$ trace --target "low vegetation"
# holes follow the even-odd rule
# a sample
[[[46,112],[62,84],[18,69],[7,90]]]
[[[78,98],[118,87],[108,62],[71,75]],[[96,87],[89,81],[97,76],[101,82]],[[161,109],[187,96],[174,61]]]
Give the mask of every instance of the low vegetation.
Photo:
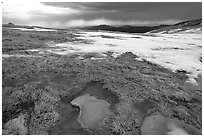
[[[94,54],[89,55],[84,59],[80,59],[73,55],[62,56],[53,54],[49,54],[39,57],[16,57],[4,58],[2,62],[2,110],[3,134],[19,134],[23,133],[14,126],[7,126],[15,119],[23,118],[25,134],[49,134],[50,129],[55,128],[60,118],[61,114],[58,108],[61,104],[62,97],[68,97],[72,98],[84,88],[86,84],[93,81],[102,83],[104,88],[116,94],[121,101],[113,107],[114,114],[106,118],[105,122],[100,130],[89,134],[140,134],[140,127],[145,117],[155,112],[159,112],[165,116],[170,118],[174,117],[201,130],[202,126],[202,96],[201,98],[202,91],[198,90],[186,90],[184,84],[187,77],[184,73],[174,73],[169,70],[144,60],[145,61],[138,61],[136,56],[129,51],[115,58],[109,55],[106,59],[94,60],[90,59]],[[2,50],[4,54],[20,53],[21,50],[41,48],[47,48],[46,43],[52,41],[58,43],[68,41],[75,41],[80,40],[71,32],[27,32],[3,28],[3,39]],[[60,77],[66,75],[70,82],[66,83],[61,82],[55,77],[56,80],[52,80],[55,74]],[[137,109],[139,105],[135,105],[146,101],[143,106],[146,110]],[[153,105],[149,105],[147,100],[151,101]]]

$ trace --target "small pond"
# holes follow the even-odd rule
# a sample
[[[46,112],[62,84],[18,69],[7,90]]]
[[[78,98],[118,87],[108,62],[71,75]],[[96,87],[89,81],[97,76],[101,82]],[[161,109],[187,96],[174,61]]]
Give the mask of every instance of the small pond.
[[[79,135],[94,134],[93,132],[91,133],[86,130],[81,123],[82,121],[86,123],[83,123],[87,126],[94,127],[96,123],[94,122],[96,119],[100,121],[104,118],[105,114],[109,113],[110,112],[106,109],[108,108],[112,110],[113,106],[119,102],[119,97],[114,93],[110,91],[103,88],[103,84],[102,84],[98,82],[91,82],[86,85],[84,89],[76,95],[70,97],[70,96],[65,97],[61,99],[61,104],[59,108],[58,107],[61,117],[58,123],[54,128],[50,130],[49,134],[74,135]],[[94,120],[94,121],[90,120],[87,124],[87,121],[83,121],[85,119],[91,118],[87,115],[89,111],[93,114]],[[80,116],[80,111],[83,111],[83,115],[81,114]],[[97,115],[93,112],[95,112],[98,111]],[[101,109],[97,108],[98,106],[103,109]],[[82,104],[85,102],[86,106]],[[93,109],[90,108],[95,108]],[[80,121],[81,118],[81,122]]]

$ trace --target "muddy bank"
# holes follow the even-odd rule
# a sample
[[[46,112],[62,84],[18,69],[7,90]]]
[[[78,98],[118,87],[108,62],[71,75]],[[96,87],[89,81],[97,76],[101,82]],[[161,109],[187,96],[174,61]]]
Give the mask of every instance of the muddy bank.
[[[93,96],[99,100],[103,102],[107,102],[107,106],[113,108],[115,104],[116,104],[120,101],[119,100],[118,96],[114,93],[110,91],[103,88],[103,84],[96,82],[91,82],[87,84],[83,90],[76,94],[72,96],[62,97],[60,105],[59,110],[61,117],[59,121],[56,126],[49,131],[50,134],[72,135],[77,134],[85,134],[83,135],[90,134],[94,134],[94,132],[89,132],[85,129],[83,127],[79,121],[78,119],[80,116],[80,109],[82,108],[72,105],[71,103],[73,100],[77,98],[85,95],[89,95],[93,97]],[[103,117],[103,115],[100,119],[99,122]],[[90,105],[94,105],[95,107],[95,103]],[[99,106],[101,105],[99,102]]]
[[[52,135],[86,135],[90,134],[89,132],[83,129],[81,125],[77,120],[80,110],[78,107],[75,107],[69,103],[62,103],[61,101],[61,105],[60,103],[58,110],[60,113],[60,118],[55,127],[51,128],[48,132]]]

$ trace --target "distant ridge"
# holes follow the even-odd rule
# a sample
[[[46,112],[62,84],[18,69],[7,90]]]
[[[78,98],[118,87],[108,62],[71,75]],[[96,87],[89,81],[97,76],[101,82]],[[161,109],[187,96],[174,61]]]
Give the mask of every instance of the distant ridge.
[[[191,20],[185,21],[170,25],[166,25],[148,26],[136,26],[126,25],[120,26],[102,25],[95,26],[81,27],[76,27],[65,29],[56,28],[52,28],[37,26],[32,26],[18,25],[14,25],[14,24],[9,22],[8,24],[2,24],[2,27],[20,28],[34,29],[35,28],[49,29],[64,30],[76,29],[93,30],[97,30],[114,31],[120,32],[133,33],[145,33],[150,32],[155,33],[163,31],[168,31],[172,29],[176,29],[180,28],[185,29],[189,27],[202,27],[202,19],[193,19],[195,20]]]
[[[167,27],[154,30],[150,31],[150,33],[173,33],[177,32],[181,31],[180,32],[191,29],[202,28],[202,19],[196,19],[194,20],[190,20],[177,23],[173,25]]]
[[[122,32],[133,33],[143,33],[151,31],[157,29],[170,26],[171,25],[166,25],[150,26],[135,26],[125,25],[117,27],[115,26],[104,25],[101,25],[97,26],[84,27],[81,29],[90,30],[99,30],[114,31]]]
[[[186,27],[202,25],[202,19],[195,19],[197,20],[192,20],[181,22],[171,25],[166,25],[150,26],[134,26],[126,25],[115,27],[117,26],[103,25],[94,26],[84,27],[80,29],[91,30],[98,30],[115,31],[121,32],[134,33],[144,33],[156,30],[158,30],[166,28],[171,28],[182,27]]]
[[[196,19],[194,20],[190,20],[182,22],[175,24],[173,25],[176,26],[181,26],[183,27],[190,26],[188,27],[193,26],[202,25],[202,19]]]
[[[52,28],[45,27],[37,26],[33,26],[19,25],[14,25],[13,23],[9,23],[7,24],[2,24],[2,27],[15,28],[21,28],[32,29],[36,28],[45,29],[51,29],[62,30],[66,30],[66,29]]]

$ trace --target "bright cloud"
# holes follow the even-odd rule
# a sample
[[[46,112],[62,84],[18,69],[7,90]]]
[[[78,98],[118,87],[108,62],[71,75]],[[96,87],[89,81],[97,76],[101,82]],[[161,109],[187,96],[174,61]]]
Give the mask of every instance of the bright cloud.
[[[10,18],[26,20],[32,19],[33,16],[37,16],[58,15],[66,15],[73,14],[78,12],[77,10],[71,9],[67,7],[68,8],[62,8],[46,5],[43,4],[39,2],[31,1],[17,2],[19,1],[14,1],[12,2],[3,2],[2,10],[3,16],[3,17]]]

